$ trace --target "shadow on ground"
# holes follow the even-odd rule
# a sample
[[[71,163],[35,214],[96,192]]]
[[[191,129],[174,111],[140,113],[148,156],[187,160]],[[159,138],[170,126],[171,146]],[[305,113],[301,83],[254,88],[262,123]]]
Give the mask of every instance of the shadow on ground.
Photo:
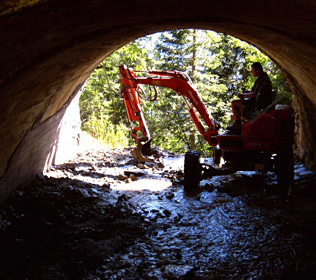
[[[164,168],[151,165],[141,167],[135,165],[126,151],[108,151],[84,154],[75,161],[55,167],[45,176],[40,175],[27,187],[17,190],[0,211],[0,279],[315,279],[316,275],[314,236],[316,232],[315,175],[300,164],[295,165],[295,182],[290,195],[285,197],[278,191],[274,174],[261,175],[249,172],[241,172],[226,176],[218,176],[202,181],[200,190],[193,195],[188,195],[183,191],[181,166],[173,167],[167,163]],[[159,192],[150,190],[150,180],[144,191],[124,191],[116,187],[131,183],[131,179],[120,180],[119,175],[131,170],[140,176],[170,180],[170,187]],[[178,161],[180,157],[170,154],[163,154],[164,160]]]

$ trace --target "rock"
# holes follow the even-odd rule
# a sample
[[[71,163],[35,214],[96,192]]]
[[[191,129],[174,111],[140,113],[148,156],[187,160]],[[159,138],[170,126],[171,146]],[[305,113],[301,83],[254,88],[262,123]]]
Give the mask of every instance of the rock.
[[[117,201],[127,201],[128,199],[126,195],[124,194],[120,195],[117,199]]]
[[[165,216],[169,217],[171,214],[171,212],[169,210],[165,209],[164,208],[163,212]]]
[[[130,177],[132,175],[138,177],[140,177],[146,175],[146,173],[142,171],[135,171],[128,170],[124,171],[124,173],[125,175]]]
[[[210,192],[213,192],[215,188],[213,184],[209,183],[207,183],[204,185],[204,189]]]
[[[136,181],[137,179],[138,178],[134,175],[132,173],[129,177],[130,180],[132,181]]]
[[[104,183],[103,186],[104,188],[109,189],[110,189],[110,184],[108,183]]]
[[[166,194],[166,198],[170,200],[174,198],[174,196],[175,196],[173,192],[169,192]]]
[[[131,178],[127,178],[127,179],[123,181],[126,183],[131,183],[132,182]]]
[[[194,269],[194,267],[189,265],[178,265],[170,264],[165,266],[165,273],[167,277],[172,277],[176,279],[179,279],[183,277],[188,273]]]
[[[312,175],[313,173],[313,171],[307,170],[301,172],[300,171],[299,176],[303,176]]]
[[[143,164],[139,163],[136,165],[136,166],[141,169],[149,169],[149,167]]]
[[[128,178],[128,177],[122,174],[119,174],[118,177],[119,180],[124,181]]]

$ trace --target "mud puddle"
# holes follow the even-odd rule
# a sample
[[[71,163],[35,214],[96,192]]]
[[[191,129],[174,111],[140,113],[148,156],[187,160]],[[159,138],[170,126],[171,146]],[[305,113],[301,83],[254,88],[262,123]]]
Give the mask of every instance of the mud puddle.
[[[275,175],[271,174],[261,175],[251,172],[241,172],[227,176],[217,176],[201,182],[201,189],[192,196],[183,192],[183,158],[166,152],[160,152],[156,159],[160,164],[136,165],[130,157],[130,150],[94,151],[80,155],[76,160],[53,168],[44,176],[39,175],[29,186],[18,190],[0,209],[0,279],[315,279],[316,264],[314,239],[316,231],[316,199],[315,188],[316,176],[301,164],[295,165],[295,183],[290,196],[284,197],[278,191]]]

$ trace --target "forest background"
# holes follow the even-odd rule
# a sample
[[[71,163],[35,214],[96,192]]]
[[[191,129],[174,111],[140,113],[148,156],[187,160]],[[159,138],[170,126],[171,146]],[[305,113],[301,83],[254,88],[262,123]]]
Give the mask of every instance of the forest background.
[[[186,72],[191,78],[213,120],[217,122],[223,129],[230,123],[231,110],[230,101],[237,98],[237,94],[251,88],[255,80],[251,73],[251,64],[257,61],[261,63],[272,81],[273,90],[277,93],[275,103],[284,104],[291,104],[292,100],[291,91],[280,69],[266,56],[253,46],[231,36],[210,31],[191,29],[187,30],[176,30],[154,34],[136,40],[126,45],[113,53],[96,68],[87,80],[82,90],[79,103],[81,113],[82,129],[106,145],[113,148],[120,148],[132,145],[131,130],[121,93],[122,87],[120,81],[119,66],[124,64],[137,71],[160,70],[173,70]],[[212,149],[199,134],[190,118],[186,104],[173,90],[159,87],[157,99],[151,102],[143,99],[141,104],[146,121],[153,140],[152,143],[162,149],[172,151],[179,154],[191,149],[199,150],[203,156],[208,156],[212,153]],[[155,93],[152,88],[144,85],[144,92],[149,96]]]

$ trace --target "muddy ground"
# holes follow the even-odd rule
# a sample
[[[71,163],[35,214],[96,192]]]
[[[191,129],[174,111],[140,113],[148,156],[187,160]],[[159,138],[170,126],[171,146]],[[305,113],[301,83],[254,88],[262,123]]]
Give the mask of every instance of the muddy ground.
[[[130,150],[113,150],[91,151],[82,154],[74,161],[54,167],[45,175],[39,175],[29,186],[19,189],[0,209],[0,279],[175,279],[316,279],[315,237],[316,229],[316,175],[297,162],[295,169],[295,183],[290,195],[284,196],[278,190],[274,173],[262,175],[252,172],[239,172],[233,175],[217,176],[201,182],[201,189],[194,195],[187,195],[183,189],[183,157],[160,151],[159,158],[160,164],[137,165],[130,156]]]

